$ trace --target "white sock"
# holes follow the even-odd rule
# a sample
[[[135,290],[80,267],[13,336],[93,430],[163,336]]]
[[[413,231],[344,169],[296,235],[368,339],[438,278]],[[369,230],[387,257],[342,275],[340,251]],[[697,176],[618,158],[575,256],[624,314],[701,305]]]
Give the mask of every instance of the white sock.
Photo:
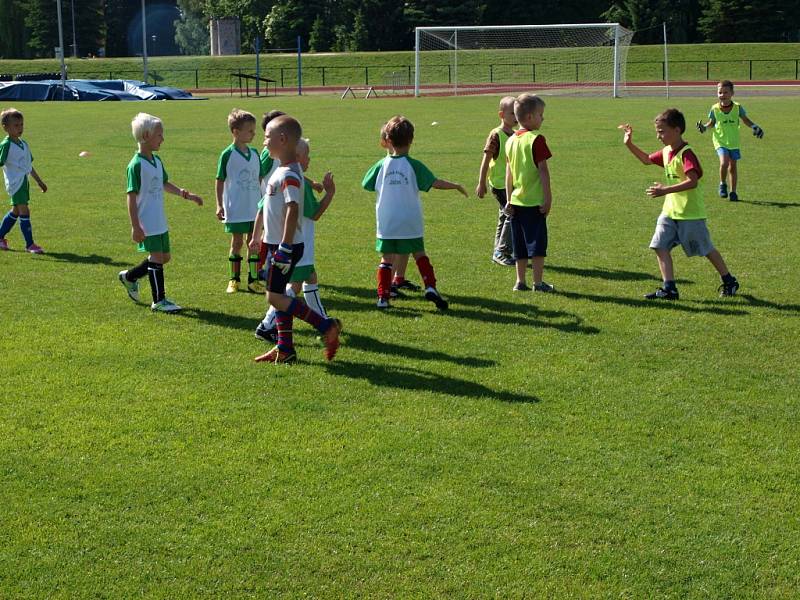
[[[321,302],[319,294],[319,288],[317,284],[309,284],[304,282],[302,288],[306,304],[316,312],[324,317],[328,316]]]

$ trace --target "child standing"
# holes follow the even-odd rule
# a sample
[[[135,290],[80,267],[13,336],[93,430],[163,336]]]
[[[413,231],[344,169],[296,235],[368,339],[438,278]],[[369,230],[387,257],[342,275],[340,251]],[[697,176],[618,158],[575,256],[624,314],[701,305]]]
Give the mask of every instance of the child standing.
[[[671,108],[658,115],[655,119],[656,136],[665,148],[649,155],[632,142],[632,127],[628,124],[618,126],[624,131],[624,144],[643,164],[663,167],[667,184],[655,183],[646,190],[649,197],[665,197],[663,205],[650,246],[656,253],[663,283],[655,292],[645,295],[647,299],[676,300],[680,297],[675,282],[671,252],[673,247],[681,244],[687,256],[706,256],[723,279],[719,288],[720,296],[734,296],[739,288],[739,282],[729,271],[720,253],[713,247],[707,227],[701,180],[703,173],[698,158],[681,136],[685,131],[685,118],[679,110]]]
[[[728,80],[722,80],[717,87],[717,95],[719,102],[713,105],[710,109],[707,122],[698,121],[696,125],[701,134],[705,132],[707,128],[713,127],[713,142],[715,150],[719,157],[720,166],[719,173],[720,180],[719,189],[719,197],[724,198],[729,197],[729,201],[738,201],[737,186],[738,179],[737,162],[741,158],[740,147],[740,121],[753,130],[753,135],[760,139],[764,137],[764,131],[747,117],[744,107],[732,100],[734,93],[734,84]],[[728,173],[730,177],[730,186],[728,186]]]
[[[165,297],[163,266],[171,259],[169,234],[164,208],[163,191],[167,191],[202,206],[203,202],[199,196],[177,186],[168,180],[168,176],[160,157],[154,153],[159,149],[164,140],[163,122],[156,117],[145,113],[139,113],[132,121],[132,133],[138,144],[138,152],[134,155],[127,168],[127,206],[132,230],[131,237],[138,246],[139,252],[148,252],[148,257],[134,268],[119,272],[118,278],[132,300],[139,302],[139,279],[148,274],[152,295],[151,309],[157,312],[174,313],[182,308]]]
[[[459,184],[436,178],[424,164],[407,156],[414,137],[414,125],[403,116],[395,116],[384,125],[383,133],[387,141],[386,147],[391,152],[372,166],[365,175],[362,182],[364,189],[377,192],[376,212],[377,228],[376,250],[381,254],[381,261],[377,270],[378,292],[377,306],[381,309],[388,308],[392,281],[392,264],[396,256],[411,253],[414,257],[425,286],[425,297],[434,303],[439,310],[446,310],[448,305],[436,288],[436,280],[433,268],[424,250],[422,209],[419,192],[434,189],[455,189],[467,197],[465,189]]]
[[[499,205],[499,209],[492,260],[499,265],[511,266],[516,264],[512,256],[511,235],[511,227],[505,209],[507,201],[505,183],[506,162],[505,145],[507,141],[513,133],[513,127],[517,122],[514,112],[515,97],[507,96],[500,100],[498,115],[500,119],[500,124],[490,132],[485,144],[479,172],[479,180],[476,190],[477,198],[483,198],[487,190],[487,182]]]
[[[219,158],[216,179],[216,217],[225,222],[225,232],[231,234],[231,240],[229,257],[230,275],[226,293],[235,293],[239,290],[242,258],[241,251],[244,240],[248,248],[248,290],[255,292],[264,292],[263,288],[258,280],[258,252],[249,252],[249,245],[260,198],[260,179],[265,173],[257,150],[249,146],[255,134],[256,120],[252,114],[235,108],[228,116],[228,125],[233,137],[233,143],[223,150]]]
[[[529,291],[526,281],[527,260],[532,259],[534,291],[552,292],[555,287],[543,281],[543,268],[548,244],[547,217],[551,209],[552,199],[549,170],[547,161],[552,155],[543,136],[538,133],[544,118],[545,102],[538,96],[526,93],[516,97],[514,104],[514,112],[520,127],[508,140],[505,147],[507,162],[505,188],[509,198],[506,210],[511,220],[513,250],[516,267],[516,281],[513,291]]]
[[[303,254],[290,278],[290,285],[286,287],[286,294],[295,298],[302,289],[304,301],[321,316],[328,317],[319,295],[318,279],[314,264],[315,248],[315,224],[328,208],[335,194],[335,185],[332,174],[328,172],[324,177],[322,183],[326,193],[320,201],[316,200],[310,179],[304,178],[304,194],[302,215],[299,216],[304,248]],[[276,308],[270,307],[264,319],[256,329],[255,336],[265,341],[277,341]],[[310,150],[308,140],[302,137],[297,144],[297,161],[305,174],[310,163]],[[256,237],[251,243],[251,249],[257,248],[260,242]]]
[[[303,199],[304,182],[301,168],[297,161],[296,149],[303,132],[298,121],[288,116],[280,116],[270,121],[266,129],[265,138],[270,155],[281,161],[281,167],[277,168],[267,184],[267,197],[262,210],[266,241],[271,256],[267,276],[267,291],[269,304],[276,309],[278,344],[270,351],[256,358],[256,362],[289,363],[295,361],[297,357],[294,347],[292,331],[293,318],[298,317],[315,327],[322,335],[327,360],[332,360],[338,349],[341,324],[337,319],[323,316],[309,307],[302,299],[288,297],[285,292],[293,272],[304,252],[302,225],[299,220],[300,203]],[[254,238],[258,238],[262,224],[257,221]]]
[[[0,222],[0,250],[9,250],[8,241],[4,238],[18,221],[26,244],[26,251],[35,254],[43,254],[43,249],[34,243],[30,218],[29,200],[30,201],[28,173],[34,178],[43,193],[47,191],[47,187],[32,165],[33,158],[28,145],[21,137],[24,129],[24,119],[22,113],[16,109],[10,108],[0,112],[0,121],[7,135],[0,144],[0,165],[3,169],[6,190],[10,198],[11,209]]]

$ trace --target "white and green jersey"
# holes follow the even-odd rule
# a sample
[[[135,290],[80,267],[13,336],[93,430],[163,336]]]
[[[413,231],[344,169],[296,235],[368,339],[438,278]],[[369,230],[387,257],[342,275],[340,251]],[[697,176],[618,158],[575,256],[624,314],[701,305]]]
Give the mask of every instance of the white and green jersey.
[[[142,228],[146,236],[159,235],[168,231],[167,223],[164,208],[164,186],[168,181],[168,175],[160,158],[154,153],[151,160],[137,152],[129,163],[127,170],[127,193],[136,193],[137,214]]]
[[[264,148],[260,156],[261,168],[261,194],[263,198],[267,193],[267,184],[269,179],[280,165],[280,160],[276,158],[272,158],[269,153],[268,149]]]
[[[301,203],[304,197],[304,179],[301,167],[296,161],[288,165],[277,168],[269,179],[267,186],[267,193],[262,212],[264,228],[263,241],[268,244],[280,244],[282,240],[285,222],[287,204],[294,202],[302,209]],[[298,215],[297,226],[293,236],[292,243],[300,243],[304,242],[302,226],[303,224],[302,213]]]
[[[429,191],[436,180],[435,175],[422,163],[406,155],[388,155],[372,166],[364,176],[362,183],[364,189],[377,192],[376,209],[377,237],[381,239],[414,239],[423,237],[424,229],[422,210],[419,191]]]
[[[234,143],[223,150],[219,158],[216,179],[224,182],[222,199],[225,223],[234,223],[251,222],[255,219],[261,194],[259,180],[261,173],[261,164],[258,153],[254,148],[248,147],[246,153],[238,149]]]
[[[302,234],[294,243],[304,242],[304,248],[303,254],[297,265],[298,267],[314,265],[315,232],[315,222],[312,217],[319,211],[320,203],[316,198],[309,179],[304,179],[304,184],[303,207],[299,218],[301,222],[301,228]]]
[[[28,145],[24,140],[20,139],[16,141],[7,136],[0,143],[0,165],[3,169],[6,190],[11,197],[24,186],[27,176],[31,172],[33,158]]]

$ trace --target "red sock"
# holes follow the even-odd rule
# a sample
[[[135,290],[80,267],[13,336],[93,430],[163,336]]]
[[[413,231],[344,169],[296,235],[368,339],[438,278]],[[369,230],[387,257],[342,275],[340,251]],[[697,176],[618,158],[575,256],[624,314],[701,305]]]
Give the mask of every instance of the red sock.
[[[293,317],[289,312],[277,311],[276,316],[278,336],[277,346],[282,352],[287,352],[293,349],[293,333],[292,329],[293,323]]]
[[[426,254],[416,259],[416,263],[424,283],[425,287],[431,287],[436,288],[436,280],[433,268]]]
[[[261,241],[258,256],[257,272],[259,272],[263,269],[265,264],[268,251],[268,247],[265,242]]]
[[[382,260],[377,270],[377,281],[378,285],[377,289],[378,297],[384,299],[388,299],[390,296],[392,273],[392,267],[391,263],[383,262]]]

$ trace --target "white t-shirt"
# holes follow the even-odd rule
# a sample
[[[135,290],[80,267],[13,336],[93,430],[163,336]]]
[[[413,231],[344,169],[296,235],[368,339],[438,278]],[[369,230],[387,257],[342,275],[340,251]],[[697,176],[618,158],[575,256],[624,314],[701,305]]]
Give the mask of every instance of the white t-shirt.
[[[302,208],[304,181],[302,170],[298,163],[294,162],[286,166],[278,167],[270,178],[267,185],[267,193],[262,211],[264,227],[264,234],[263,241],[269,244],[280,244],[282,240],[285,221],[286,205],[293,202],[297,204],[300,210],[297,222],[297,228],[294,234],[292,243],[303,243],[302,220]]]
[[[261,169],[261,164],[258,153],[254,148],[248,147],[246,156],[233,143],[220,154],[216,179],[224,182],[222,199],[225,223],[233,223],[252,222],[257,214],[259,201],[261,197],[259,178]]]
[[[315,242],[315,222],[312,217],[317,213],[320,205],[315,196],[314,191],[307,179],[304,183],[303,205],[299,219],[301,222],[301,232],[297,237],[303,239],[296,239],[294,243],[304,242],[304,248],[303,254],[297,265],[299,267],[306,266],[314,264]]]
[[[33,158],[28,145],[24,140],[20,139],[17,143],[7,136],[0,144],[0,164],[3,168],[5,186],[9,196],[13,196],[23,185],[26,178],[31,171]]]
[[[262,152],[260,157],[261,167],[261,191],[262,199],[267,193],[267,184],[269,179],[274,173],[277,168],[280,167],[280,160],[276,158],[272,158],[269,154],[268,150],[265,148]]]
[[[163,187],[168,181],[168,176],[159,157],[153,153],[152,162],[139,153],[136,153],[128,165],[127,177],[128,181],[127,192],[136,194],[137,213],[142,228],[146,236],[159,235],[168,231],[164,207]]]

